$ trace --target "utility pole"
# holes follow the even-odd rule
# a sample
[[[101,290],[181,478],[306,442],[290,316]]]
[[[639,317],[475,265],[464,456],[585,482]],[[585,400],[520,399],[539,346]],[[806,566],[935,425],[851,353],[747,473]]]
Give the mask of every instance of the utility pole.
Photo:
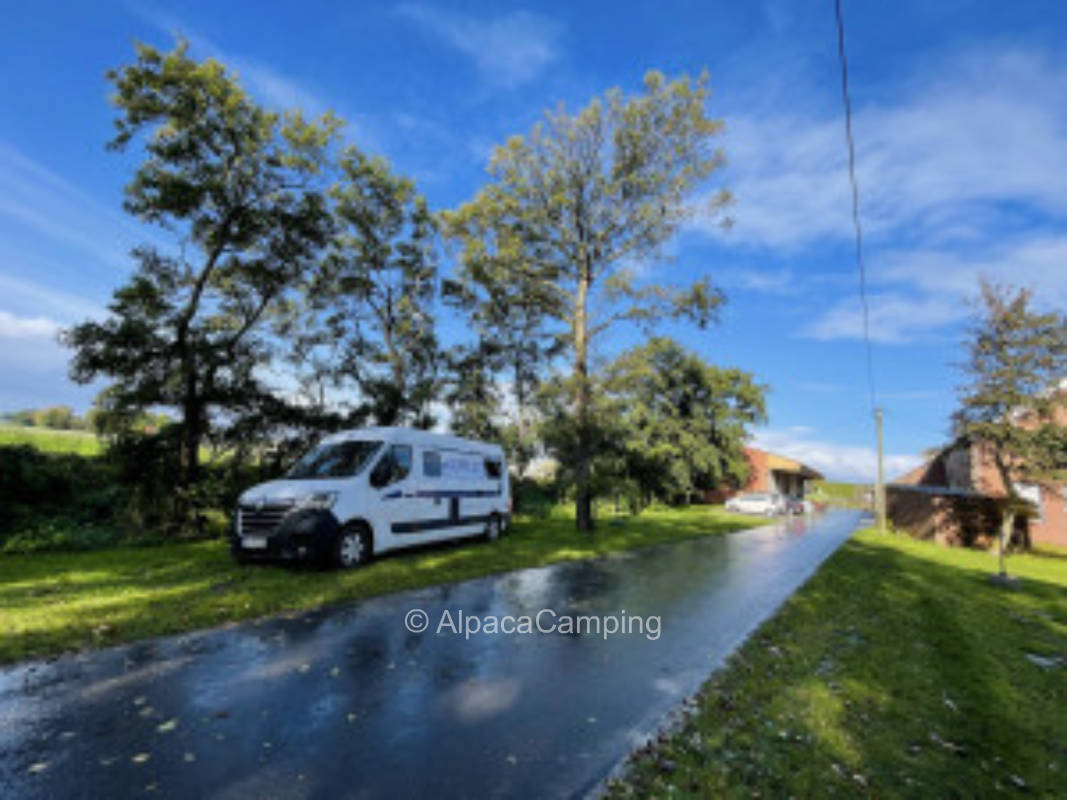
[[[877,435],[877,478],[875,490],[875,506],[878,530],[881,534],[886,532],[886,500],[883,469],[883,433],[882,426],[883,416],[881,407],[876,407],[875,412]]]

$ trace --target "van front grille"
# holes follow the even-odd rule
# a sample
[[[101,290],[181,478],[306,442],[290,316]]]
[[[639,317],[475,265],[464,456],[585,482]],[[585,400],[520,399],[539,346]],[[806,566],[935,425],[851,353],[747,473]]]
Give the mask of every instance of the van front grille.
[[[238,508],[238,535],[263,535],[273,532],[292,509],[292,503],[281,504],[275,503],[261,506],[243,505]]]

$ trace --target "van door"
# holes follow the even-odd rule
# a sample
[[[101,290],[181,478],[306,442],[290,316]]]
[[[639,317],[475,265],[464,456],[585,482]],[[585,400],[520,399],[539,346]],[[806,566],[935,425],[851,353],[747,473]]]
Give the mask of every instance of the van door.
[[[411,524],[417,521],[421,501],[417,494],[416,478],[413,474],[413,447],[405,444],[392,444],[385,450],[372,470],[369,479],[372,488],[378,495],[377,523],[391,545],[404,544],[396,538],[418,530]]]

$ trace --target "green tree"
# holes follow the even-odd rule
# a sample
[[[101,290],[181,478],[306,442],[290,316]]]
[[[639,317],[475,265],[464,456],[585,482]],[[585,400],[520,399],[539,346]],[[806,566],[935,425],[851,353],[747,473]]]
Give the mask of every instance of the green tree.
[[[750,373],[734,368],[721,368],[710,364],[669,338],[654,338],[645,345],[625,352],[609,366],[605,383],[607,399],[617,410],[619,441],[627,474],[644,492],[668,499],[715,487],[725,481],[744,482],[748,467],[743,448],[751,426],[766,421],[765,387],[755,381]]]
[[[564,387],[574,424],[566,426],[576,439],[567,450],[573,459],[578,529],[592,530],[592,466],[597,438],[592,414],[594,402],[591,363],[597,343],[619,323],[634,322],[649,325],[664,317],[686,317],[703,327],[713,320],[724,297],[706,278],[684,288],[639,281],[633,265],[657,256],[688,216],[715,213],[729,198],[721,192],[705,203],[694,203],[694,194],[723,162],[723,154],[711,144],[722,123],[706,116],[707,78],[667,80],[660,72],[647,73],[643,92],[629,97],[614,89],[573,115],[560,108],[524,136],[516,136],[495,150],[489,165],[490,181],[473,199],[445,217],[450,232],[462,242],[465,265],[494,260],[500,268],[492,283],[511,282],[536,291],[544,322],[557,324],[573,367]]]
[[[277,351],[269,323],[281,319],[293,304],[292,291],[313,266],[331,231],[331,216],[318,178],[339,123],[330,116],[308,123],[297,113],[278,115],[255,104],[224,66],[213,60],[197,61],[188,56],[186,43],[181,42],[168,54],[139,43],[135,62],[107,74],[117,89],[112,99],[119,111],[111,149],[124,150],[136,141],[146,155],[126,189],[125,210],[174,237],[174,247],[167,251],[146,245],[134,251],[138,269],[127,283],[115,291],[107,320],[84,322],[65,333],[65,343],[73,349],[72,378],[83,383],[103,375],[113,380],[106,402],[112,415],[131,417],[152,406],[174,407],[179,410],[181,430],[179,485],[188,487],[198,479],[200,444],[214,412],[244,414],[256,398],[271,395],[261,376]]]
[[[393,174],[384,160],[367,156],[350,147],[340,159],[341,180],[330,190],[339,229],[311,291],[312,320],[298,348],[304,357],[313,356],[334,385],[355,385],[364,405],[357,413],[371,416],[379,424],[430,427],[433,423],[429,407],[438,390],[438,345],[435,330],[434,304],[437,296],[437,226],[424,198],[418,193],[412,180]]]
[[[481,338],[474,346],[458,346],[450,351],[447,358],[449,368],[444,399],[451,411],[450,430],[458,435],[488,441],[500,440],[503,436],[500,422],[501,410],[501,400],[499,388],[492,374],[496,358],[492,343]]]
[[[51,429],[64,430],[73,428],[75,424],[75,417],[72,407],[62,405],[60,406],[51,406],[39,409],[33,413],[34,425]]]
[[[556,286],[529,268],[522,251],[496,240],[494,231],[484,216],[464,213],[446,214],[442,215],[447,236],[463,244],[463,253],[455,279],[444,282],[444,299],[465,314],[478,338],[477,350],[487,362],[487,368],[493,377],[507,383],[514,410],[510,420],[500,432],[506,442],[511,462],[521,476],[535,451],[537,435],[535,416],[537,397],[545,370],[563,348],[561,329],[553,327],[567,310],[559,304],[563,298]]]
[[[1067,372],[1067,316],[1058,311],[1040,312],[1031,307],[1031,291],[1001,286],[982,280],[980,312],[966,343],[968,359],[961,367],[968,381],[960,388],[958,408],[954,418],[957,433],[968,440],[987,444],[1006,494],[998,542],[1000,575],[1006,575],[1003,552],[1012,534],[1016,515],[1027,508],[1016,487],[1020,481],[1037,480],[1066,465],[1063,451],[1062,416],[1067,408],[1067,393],[1060,384]]]

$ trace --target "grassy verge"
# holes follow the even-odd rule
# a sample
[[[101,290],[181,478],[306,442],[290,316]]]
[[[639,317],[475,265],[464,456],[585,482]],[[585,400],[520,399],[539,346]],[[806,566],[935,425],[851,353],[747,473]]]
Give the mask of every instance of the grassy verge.
[[[634,757],[623,780],[611,788],[610,797],[990,797],[1006,795],[1064,796],[1067,772],[1067,555],[1012,556],[1008,569],[1022,579],[1019,591],[996,588],[987,582],[995,562],[985,553],[936,546],[867,531],[857,534],[705,685],[693,713],[680,730]]]
[[[729,514],[716,507],[698,506],[685,509],[651,509],[635,518],[604,519],[593,539],[576,533],[566,515],[518,520],[509,535],[494,543],[470,542],[389,555],[359,570],[326,572],[269,566],[238,567],[231,562],[224,542],[215,541],[136,548],[117,548],[90,552],[0,556],[0,663],[194,629],[284,611],[300,610],[394,591],[459,580],[512,569],[588,557],[669,541],[723,533],[767,522]]]
[[[57,430],[44,428],[13,426],[0,426],[0,445],[29,445],[44,452],[61,453],[69,453],[86,456],[99,455],[103,450],[103,443],[93,432],[69,430]]]

